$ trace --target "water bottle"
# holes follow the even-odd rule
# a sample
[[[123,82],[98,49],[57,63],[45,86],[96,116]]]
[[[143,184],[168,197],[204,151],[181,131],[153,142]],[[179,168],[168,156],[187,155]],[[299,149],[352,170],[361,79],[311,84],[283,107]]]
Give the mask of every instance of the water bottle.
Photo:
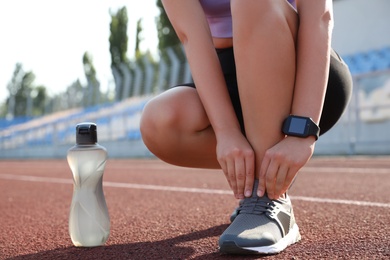
[[[103,191],[102,183],[104,170],[107,158],[107,152],[105,148],[97,143],[97,128],[95,123],[81,123],[76,126],[76,145],[69,149],[67,155],[67,160],[73,174],[74,187],[69,219],[69,231],[71,239],[74,245],[78,247],[91,247],[103,245],[107,241],[110,230],[110,221],[107,207]]]

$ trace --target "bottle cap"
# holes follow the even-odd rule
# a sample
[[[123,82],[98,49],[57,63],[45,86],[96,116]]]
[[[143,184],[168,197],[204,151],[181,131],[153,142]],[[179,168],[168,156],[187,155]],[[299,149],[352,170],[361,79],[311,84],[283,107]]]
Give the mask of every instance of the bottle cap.
[[[93,144],[97,143],[97,127],[95,123],[85,122],[83,123],[77,124],[76,129],[76,143],[79,144]]]

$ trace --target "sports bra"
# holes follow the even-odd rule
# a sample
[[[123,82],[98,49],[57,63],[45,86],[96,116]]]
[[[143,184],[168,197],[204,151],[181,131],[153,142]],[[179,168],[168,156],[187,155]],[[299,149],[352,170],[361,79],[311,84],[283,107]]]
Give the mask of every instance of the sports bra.
[[[232,19],[230,5],[230,0],[199,0],[202,7],[205,13],[211,32],[212,36],[216,38],[232,38]],[[295,0],[287,0],[289,3],[295,7]]]

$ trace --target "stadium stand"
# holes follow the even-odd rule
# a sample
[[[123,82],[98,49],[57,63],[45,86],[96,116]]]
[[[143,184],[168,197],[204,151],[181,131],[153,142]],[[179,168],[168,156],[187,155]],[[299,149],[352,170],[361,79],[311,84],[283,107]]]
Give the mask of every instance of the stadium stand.
[[[75,128],[76,124],[87,121],[94,122],[98,125],[98,133],[99,141],[112,141],[141,139],[141,135],[139,129],[139,121],[142,110],[149,97],[139,97],[129,99],[122,102],[101,105],[84,109],[76,109],[58,113],[48,116],[34,119],[21,124],[12,125],[0,131],[0,150],[20,148],[26,146],[60,145],[67,144],[71,144],[75,142]]]
[[[26,122],[32,120],[30,119],[34,119],[31,117],[17,117],[10,119],[4,118],[0,118],[0,130],[14,125],[26,123]]]

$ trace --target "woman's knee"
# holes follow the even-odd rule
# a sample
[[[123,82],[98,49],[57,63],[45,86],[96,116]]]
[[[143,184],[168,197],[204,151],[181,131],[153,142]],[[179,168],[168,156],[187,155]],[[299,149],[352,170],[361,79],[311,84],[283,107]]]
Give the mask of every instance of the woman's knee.
[[[165,101],[163,97],[157,96],[149,101],[145,106],[141,116],[140,127],[141,134],[144,141],[147,145],[158,142],[158,140],[168,133],[173,132],[175,126],[178,119],[177,110],[173,107],[173,103],[169,104]]]
[[[209,125],[202,105],[195,89],[187,87],[177,87],[167,91],[160,95],[152,99],[146,104],[141,117],[140,128],[142,137],[145,144],[153,153],[166,152],[173,147],[180,145],[180,139],[195,133],[205,128]]]
[[[236,32],[247,32],[251,35],[251,30],[256,30],[258,26],[265,26],[274,32],[284,28],[289,30],[295,35],[298,29],[298,15],[292,6],[285,0],[260,0],[262,1],[254,0],[249,1],[235,0],[231,0],[231,9],[233,21],[233,27]]]

